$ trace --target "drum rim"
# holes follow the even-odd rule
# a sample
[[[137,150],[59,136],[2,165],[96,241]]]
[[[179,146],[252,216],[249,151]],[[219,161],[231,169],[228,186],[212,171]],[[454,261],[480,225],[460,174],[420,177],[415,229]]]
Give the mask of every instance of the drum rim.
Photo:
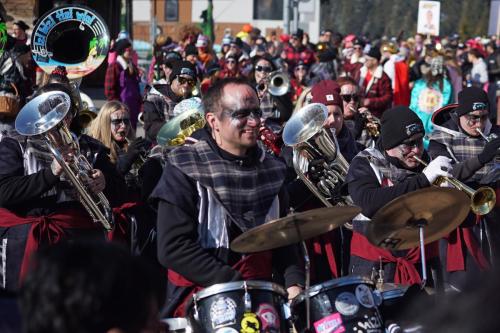
[[[247,281],[238,281],[225,283],[216,284],[206,288],[194,294],[193,295],[193,299],[197,301],[220,293],[234,291],[239,290],[243,290],[245,282],[248,290],[262,290],[271,291],[279,294],[284,297],[286,297],[287,293],[284,288],[277,284],[270,282],[266,281],[252,280]]]
[[[353,284],[360,283],[367,284],[373,287],[375,286],[372,280],[366,277],[360,276],[348,276],[334,279],[313,286],[309,288],[309,298],[313,297],[322,292],[331,289],[335,287],[340,287]],[[305,300],[305,291],[303,291],[293,300],[291,305],[292,307]]]
[[[396,298],[401,297],[405,295],[409,288],[410,287],[405,285],[401,285],[389,290],[383,291],[376,290],[373,292],[377,293],[381,296],[382,300],[390,300]]]

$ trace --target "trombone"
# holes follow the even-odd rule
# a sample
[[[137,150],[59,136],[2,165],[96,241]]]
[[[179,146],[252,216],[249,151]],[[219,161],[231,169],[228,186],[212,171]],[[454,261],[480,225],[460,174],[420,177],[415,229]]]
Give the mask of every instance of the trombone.
[[[496,202],[496,195],[494,190],[490,187],[480,187],[479,189],[475,190],[456,179],[456,178],[440,176],[435,182],[435,185],[438,185],[444,182],[447,182],[457,189],[463,191],[470,197],[471,201],[471,210],[476,214],[481,216],[490,213],[495,206]],[[428,164],[420,158],[414,155],[413,158],[424,166],[428,166]]]

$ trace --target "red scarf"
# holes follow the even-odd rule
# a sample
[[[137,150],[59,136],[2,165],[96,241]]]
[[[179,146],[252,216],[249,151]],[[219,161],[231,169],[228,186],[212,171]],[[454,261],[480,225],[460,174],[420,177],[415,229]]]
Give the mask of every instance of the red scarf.
[[[332,243],[332,239],[334,230],[327,233],[314,238],[307,243],[312,243],[313,249],[314,254],[318,256],[326,255],[328,261],[328,265],[333,278],[338,278],[339,276],[337,268],[337,265],[334,252],[334,248]],[[314,260],[311,260],[311,265],[314,265]],[[315,271],[312,268],[311,271]],[[315,258],[313,256],[311,259]]]
[[[25,224],[31,224],[25,248],[20,274],[20,279],[23,279],[28,270],[32,254],[36,251],[42,242],[52,245],[57,243],[65,238],[65,229],[90,229],[101,228],[101,226],[92,222],[88,214],[82,209],[62,209],[47,216],[31,217],[21,217],[4,208],[0,208],[0,227],[7,228]]]
[[[272,251],[266,251],[247,255],[237,262],[232,268],[240,272],[243,280],[270,280],[272,276]],[[174,317],[185,317],[187,313],[186,305],[188,300],[192,297],[192,295],[202,289],[204,287],[199,286],[185,278],[181,275],[171,270],[168,270],[168,279],[173,284],[180,287],[187,287],[192,289],[180,304],[174,312]]]
[[[384,263],[396,263],[396,268],[394,278],[394,283],[405,285],[417,284],[421,283],[421,278],[414,264],[420,263],[420,248],[418,247],[410,249],[404,257],[394,257],[391,252],[385,249],[372,245],[365,236],[354,231],[351,243],[351,255],[354,255],[370,261],[377,262],[381,258]],[[438,242],[433,242],[425,246],[426,255],[426,259],[437,257],[439,255]]]
[[[138,207],[141,203],[133,202],[128,202],[130,203],[125,203],[118,207],[113,208],[113,212],[114,222],[115,226],[114,229],[108,232],[108,238],[110,241],[122,243],[128,243],[129,239],[128,237],[130,228],[129,223],[128,217],[126,214],[129,209]]]

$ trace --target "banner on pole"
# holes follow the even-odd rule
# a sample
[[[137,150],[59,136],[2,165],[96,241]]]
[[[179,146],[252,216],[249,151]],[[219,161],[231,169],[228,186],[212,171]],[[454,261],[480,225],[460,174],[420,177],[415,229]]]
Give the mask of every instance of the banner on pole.
[[[417,33],[428,35],[437,36],[439,35],[440,17],[440,1],[419,1],[418,19],[417,28]]]

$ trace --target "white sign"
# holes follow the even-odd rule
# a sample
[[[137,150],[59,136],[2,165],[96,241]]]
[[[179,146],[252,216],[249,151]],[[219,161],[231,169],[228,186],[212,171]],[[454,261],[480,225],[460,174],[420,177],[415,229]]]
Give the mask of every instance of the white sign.
[[[426,35],[439,36],[440,14],[440,1],[420,1],[419,4],[417,32]]]

